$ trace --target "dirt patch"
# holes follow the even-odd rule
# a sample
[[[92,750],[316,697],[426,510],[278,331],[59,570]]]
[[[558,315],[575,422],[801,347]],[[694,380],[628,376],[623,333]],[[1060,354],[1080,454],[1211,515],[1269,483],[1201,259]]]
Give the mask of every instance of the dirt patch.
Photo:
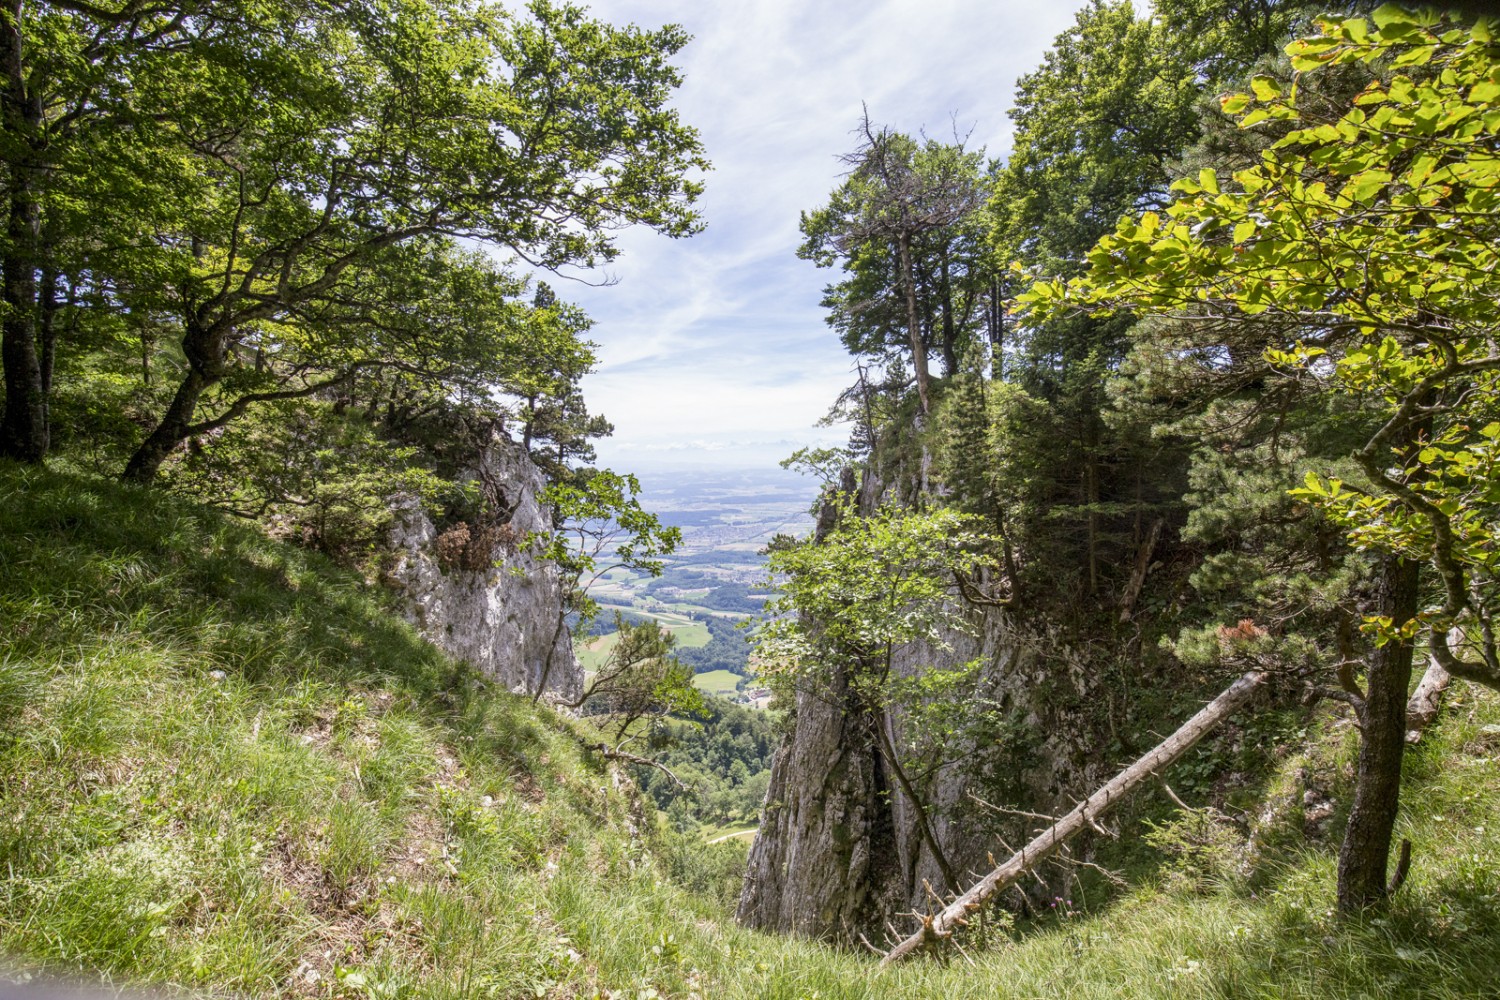
[[[289,982],[283,984],[283,993],[293,996],[326,996],[339,968],[358,965],[366,959],[372,908],[379,913],[379,903],[369,899],[370,886],[358,885],[342,891],[334,888],[322,866],[306,857],[296,844],[283,838],[269,851],[264,866],[267,881],[300,901],[314,920],[303,940],[302,953]]]
[[[534,776],[528,772],[521,772],[512,775],[512,781],[517,792],[531,805],[537,805],[545,801],[546,795]]]

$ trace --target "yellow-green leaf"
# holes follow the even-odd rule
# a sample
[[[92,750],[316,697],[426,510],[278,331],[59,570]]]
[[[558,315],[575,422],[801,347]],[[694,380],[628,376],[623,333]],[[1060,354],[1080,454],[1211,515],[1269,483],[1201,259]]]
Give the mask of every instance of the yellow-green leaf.
[[[1393,3],[1386,3],[1372,12],[1372,17],[1376,25],[1383,29],[1392,25],[1401,24],[1411,25],[1416,23],[1409,11]]]
[[[1240,114],[1249,104],[1251,99],[1248,94],[1240,93],[1224,94],[1221,98],[1221,110],[1226,114]]]
[[[1256,98],[1262,101],[1271,101],[1281,96],[1281,88],[1274,78],[1263,75],[1258,75],[1252,79],[1251,86]]]
[[[1343,190],[1344,195],[1356,201],[1364,202],[1370,199],[1392,180],[1392,176],[1388,171],[1376,169],[1368,169],[1355,174],[1345,186]]]
[[[1500,98],[1500,82],[1490,81],[1482,81],[1472,88],[1468,97],[1468,102],[1476,104],[1487,104]]]

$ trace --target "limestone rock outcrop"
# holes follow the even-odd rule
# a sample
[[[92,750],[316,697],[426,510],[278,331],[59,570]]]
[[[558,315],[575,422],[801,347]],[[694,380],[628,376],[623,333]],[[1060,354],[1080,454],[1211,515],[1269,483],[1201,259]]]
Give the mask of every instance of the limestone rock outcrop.
[[[404,596],[408,616],[425,637],[454,656],[468,661],[514,693],[534,694],[539,688],[568,701],[581,690],[584,675],[573,654],[571,636],[561,617],[565,585],[556,565],[538,557],[526,540],[533,533],[551,530],[550,514],[538,500],[546,480],[520,445],[499,434],[481,452],[471,473],[501,510],[482,525],[457,525],[442,533],[415,501],[400,506],[390,538],[392,558],[382,577]]]
[[[969,884],[945,888],[940,867],[921,838],[914,813],[878,748],[876,725],[886,727],[891,744],[902,745],[904,720],[898,712],[874,713],[848,694],[846,678],[834,678],[828,686],[798,694],[791,729],[775,757],[760,830],[752,847],[737,916],[748,927],[858,944],[861,936],[879,946],[892,926],[908,932],[913,912],[928,912]],[[937,842],[961,879],[973,880],[993,867],[989,856],[1009,854],[1004,845],[1025,842],[1038,821],[1025,815],[1065,812],[1103,776],[1108,764],[1088,751],[1094,735],[1062,706],[1089,701],[1091,681],[1062,647],[1019,634],[1003,610],[972,609],[973,630],[945,636],[941,648],[917,644],[896,650],[891,669],[904,677],[978,660],[983,664],[974,695],[974,711],[989,713],[1012,735],[989,746],[953,747],[952,761],[922,778],[921,787]],[[873,512],[886,492],[868,474],[860,489],[861,509]],[[1061,889],[1069,874],[1059,868],[1043,874]]]

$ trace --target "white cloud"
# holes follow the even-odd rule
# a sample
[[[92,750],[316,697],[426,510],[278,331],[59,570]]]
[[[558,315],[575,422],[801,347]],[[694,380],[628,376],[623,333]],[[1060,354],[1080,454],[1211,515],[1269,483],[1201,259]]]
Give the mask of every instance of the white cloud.
[[[584,305],[597,322],[592,337],[601,344],[601,369],[583,385],[592,409],[615,421],[616,437],[600,443],[600,458],[624,467],[646,455],[699,453],[749,465],[767,462],[772,443],[785,455],[785,442],[825,442],[842,434],[813,426],[849,379],[849,360],[823,320],[817,302],[830,275],[796,258],[798,213],[822,204],[841,174],[837,155],[851,148],[863,101],[878,124],[945,137],[955,126],[995,156],[1007,150],[1011,126],[1006,116],[1017,75],[1035,68],[1052,39],[1073,20],[1072,4],[1012,0],[985,4],[940,0],[710,3],[703,0],[601,0],[591,6],[594,15],[616,23],[682,23],[695,38],[677,59],[687,78],[675,101],[685,121],[699,128],[714,166],[701,204],[709,229],[691,240],[671,241],[643,231],[622,234],[623,256],[611,270],[618,283],[601,289],[560,282],[559,293]]]

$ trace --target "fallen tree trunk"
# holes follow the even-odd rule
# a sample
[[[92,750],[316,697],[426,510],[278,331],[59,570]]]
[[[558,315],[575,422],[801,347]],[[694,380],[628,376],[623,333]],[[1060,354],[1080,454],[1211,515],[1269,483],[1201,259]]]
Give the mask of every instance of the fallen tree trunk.
[[[1419,741],[1423,731],[1436,716],[1441,704],[1442,695],[1451,681],[1451,675],[1434,656],[1429,656],[1429,666],[1407,704],[1407,725],[1406,742],[1415,743]],[[1449,633],[1449,648],[1457,646],[1463,640],[1462,630],[1455,629]]]
[[[1243,675],[1168,738],[1117,775],[935,916],[924,917],[921,929],[888,952],[879,964],[884,967],[919,949],[941,943],[980,906],[1050,856],[1081,831],[1097,823],[1098,819],[1139,785],[1178,760],[1204,736],[1244,705],[1266,677],[1259,671]]]

